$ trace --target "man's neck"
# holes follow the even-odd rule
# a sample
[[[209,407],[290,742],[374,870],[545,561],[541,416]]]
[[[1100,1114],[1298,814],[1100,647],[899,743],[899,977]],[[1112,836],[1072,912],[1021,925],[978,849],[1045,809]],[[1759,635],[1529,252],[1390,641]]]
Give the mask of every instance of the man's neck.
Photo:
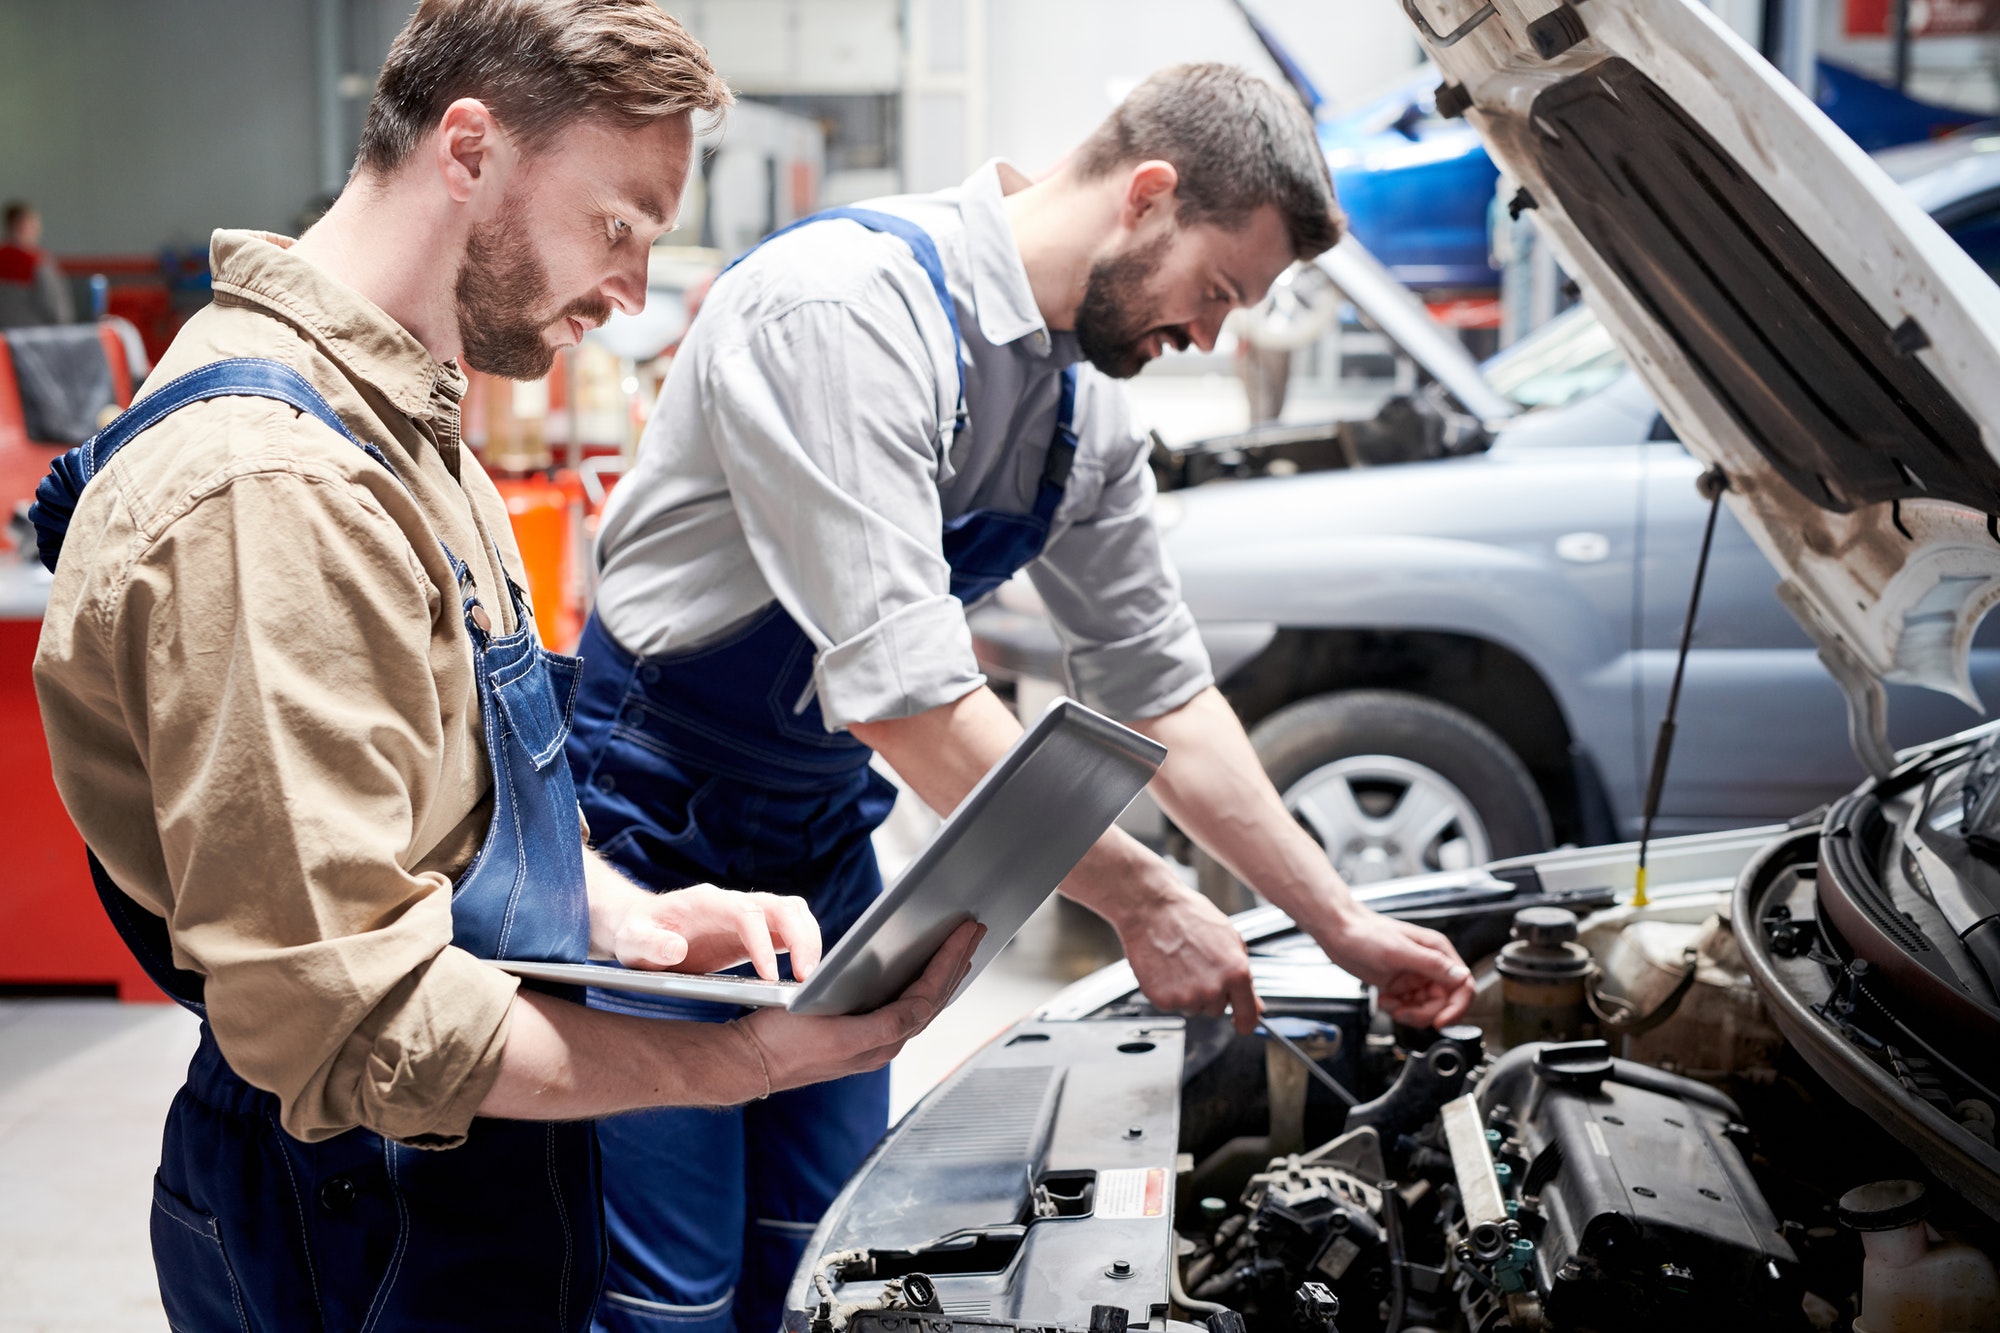
[[[296,242],[292,251],[374,304],[411,334],[439,363],[453,359],[460,351],[454,291],[457,257],[464,241],[398,190],[395,183],[375,184],[358,181],[350,184],[325,215]]]
[[[1072,330],[1098,250],[1117,227],[1119,199],[1100,182],[1080,182],[1066,169],[1060,169],[1036,182],[1003,163],[1000,168],[1002,190],[1011,229],[1040,314],[1050,329]]]

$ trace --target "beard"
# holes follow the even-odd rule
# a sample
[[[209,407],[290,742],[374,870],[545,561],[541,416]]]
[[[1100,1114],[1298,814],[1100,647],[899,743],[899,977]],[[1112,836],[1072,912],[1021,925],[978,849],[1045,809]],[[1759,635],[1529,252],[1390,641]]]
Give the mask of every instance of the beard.
[[[573,316],[591,326],[603,323],[610,315],[610,303],[601,294],[579,298],[547,316],[534,314],[552,299],[548,273],[521,223],[522,209],[512,202],[492,221],[472,229],[455,285],[454,300],[464,363],[475,370],[502,378],[527,381],[543,378],[552,368],[557,350],[544,337],[545,330],[558,321]]]
[[[1152,357],[1146,345],[1155,334],[1162,334],[1176,347],[1184,350],[1191,340],[1180,326],[1159,326],[1141,312],[1146,304],[1146,289],[1161,263],[1172,237],[1164,234],[1143,245],[1095,262],[1088,275],[1085,292],[1075,319],[1075,331],[1082,354],[1097,370],[1113,378],[1126,379],[1136,375]]]

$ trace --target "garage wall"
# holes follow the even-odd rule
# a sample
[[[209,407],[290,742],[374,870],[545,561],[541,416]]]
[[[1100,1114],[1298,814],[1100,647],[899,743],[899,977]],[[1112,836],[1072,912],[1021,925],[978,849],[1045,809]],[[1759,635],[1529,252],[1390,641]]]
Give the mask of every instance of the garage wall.
[[[166,241],[204,245],[211,229],[223,225],[287,230],[315,190],[317,156],[313,7],[304,0],[0,0],[0,197],[28,197],[44,212],[47,245],[61,253],[148,252]]]
[[[1032,174],[1044,170],[1085,135],[1141,77],[1165,65],[1194,60],[1226,60],[1278,79],[1274,66],[1230,0],[908,0],[910,59],[906,96],[905,173],[913,190],[954,183],[987,156],[1005,156]],[[1418,63],[1417,43],[1396,0],[1249,0],[1251,8],[1308,72],[1336,113],[1363,104],[1403,79]]]
[[[0,0],[0,197],[28,197],[42,207],[50,248],[66,254],[151,252],[163,244],[200,245],[216,225],[289,231],[349,160],[375,70],[414,0]],[[889,127],[907,189],[952,184],[986,156],[1002,155],[1041,171],[1076,141],[1147,71],[1183,59],[1225,58],[1270,73],[1271,65],[1227,0],[664,0],[705,41],[737,88],[755,95],[901,96],[901,125]],[[1250,0],[1340,107],[1354,106],[1394,82],[1415,63],[1415,46],[1394,0]],[[886,170],[855,173],[854,191],[895,188],[893,160]],[[338,35],[337,55],[322,68],[317,38],[324,19]]]

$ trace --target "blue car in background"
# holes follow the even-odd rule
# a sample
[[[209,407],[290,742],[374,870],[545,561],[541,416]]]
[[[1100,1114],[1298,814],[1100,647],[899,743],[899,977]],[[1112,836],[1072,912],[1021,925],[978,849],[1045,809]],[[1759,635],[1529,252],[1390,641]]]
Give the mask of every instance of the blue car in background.
[[[1489,261],[1488,221],[1498,173],[1476,132],[1462,118],[1448,119],[1437,112],[1438,73],[1428,66],[1395,90],[1356,111],[1321,122],[1319,132],[1341,202],[1359,239],[1402,283],[1419,290],[1494,288],[1500,277]],[[1917,101],[1838,65],[1820,61],[1816,100],[1828,117],[1867,151],[1935,138],[1980,119],[1962,111]],[[1307,85],[1299,90],[1310,101],[1319,95]],[[1295,66],[1280,56],[1288,73]]]

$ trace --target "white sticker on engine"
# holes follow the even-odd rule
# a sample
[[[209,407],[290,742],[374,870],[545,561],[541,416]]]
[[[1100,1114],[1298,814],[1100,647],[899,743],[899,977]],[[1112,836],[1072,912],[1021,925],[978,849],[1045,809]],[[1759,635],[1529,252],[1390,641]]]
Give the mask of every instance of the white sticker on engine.
[[[1097,1172],[1094,1209],[1094,1215],[1101,1219],[1137,1219],[1163,1216],[1166,1208],[1167,1173],[1162,1167],[1103,1171]]]

